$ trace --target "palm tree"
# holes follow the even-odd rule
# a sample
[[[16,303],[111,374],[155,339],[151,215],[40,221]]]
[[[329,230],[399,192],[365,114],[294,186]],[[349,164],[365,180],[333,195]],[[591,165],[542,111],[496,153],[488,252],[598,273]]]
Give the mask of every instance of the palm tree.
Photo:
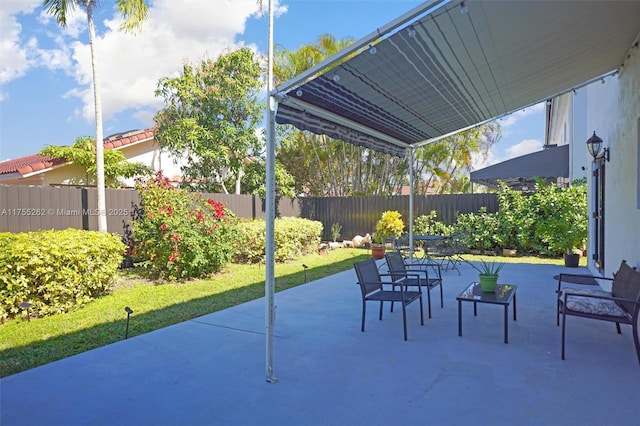
[[[93,17],[94,8],[98,5],[98,0],[43,0],[43,7],[46,8],[46,12],[55,18],[57,23],[64,28],[67,24],[67,15],[78,6],[85,9],[87,17],[93,76],[96,134],[96,170],[97,176],[96,181],[98,192],[98,209],[101,213],[98,217],[98,231],[107,232],[105,193],[104,160],[103,133],[102,112],[99,75],[97,63],[97,55],[95,45],[95,29]],[[146,17],[148,8],[144,0],[116,0],[116,7],[122,16],[124,20],[119,29],[125,31],[134,31],[140,28],[142,22]]]

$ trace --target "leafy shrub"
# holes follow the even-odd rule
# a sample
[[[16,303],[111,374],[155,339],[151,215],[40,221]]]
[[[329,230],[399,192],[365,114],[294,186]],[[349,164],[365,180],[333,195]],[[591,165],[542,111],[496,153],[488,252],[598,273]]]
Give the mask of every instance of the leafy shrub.
[[[575,184],[570,187],[564,188],[558,188],[553,185],[541,186],[538,191],[531,196],[531,205],[536,207],[529,209],[532,215],[531,222],[536,224],[533,233],[533,238],[540,253],[547,255],[561,255],[565,253],[571,253],[573,249],[582,249],[587,239],[587,206],[586,185]]]
[[[519,250],[523,249],[520,243],[522,241],[531,241],[529,230],[530,221],[527,220],[529,202],[528,197],[521,192],[513,190],[503,182],[499,182],[499,188],[497,194],[499,209],[496,216],[498,224],[497,234],[495,236],[495,241],[498,247]]]
[[[385,239],[392,236],[399,237],[402,235],[404,228],[404,224],[401,218],[401,214],[396,211],[384,211],[376,224],[376,242],[381,243]]]
[[[453,227],[437,220],[437,211],[433,210],[427,215],[423,214],[415,218],[413,232],[417,235],[443,235],[447,236],[452,234]]]
[[[282,262],[290,261],[302,255],[315,251],[323,231],[323,226],[321,222],[300,218],[286,217],[275,220],[274,234],[275,240],[275,262]],[[266,245],[266,221],[261,220],[239,222],[240,233],[234,259],[238,263],[260,263],[265,261]]]
[[[464,244],[470,249],[487,250],[491,250],[495,249],[497,245],[496,236],[499,230],[499,225],[496,213],[487,213],[484,206],[476,213],[460,214],[457,219],[455,226],[456,233],[465,236]]]
[[[468,248],[489,250],[500,248],[513,248],[521,251],[545,255],[556,256],[584,246],[587,236],[587,204],[586,187],[584,182],[576,182],[570,187],[557,189],[556,185],[539,182],[534,193],[525,195],[502,184],[498,191],[499,211],[493,214],[487,213],[484,208],[477,213],[459,215],[455,226],[458,233],[466,234]]]
[[[160,172],[154,178],[137,182],[136,187],[141,197],[142,216],[133,222],[134,238],[129,243],[129,255],[144,259],[154,278],[182,281],[193,278],[205,277],[220,270],[232,258],[237,238],[237,221],[232,212],[225,208],[224,204],[172,186]]]
[[[0,319],[5,319],[14,317],[23,311],[19,306],[22,301],[32,303],[31,312],[41,316],[66,312],[109,292],[125,250],[119,236],[98,232],[69,229],[62,231],[52,230],[14,234],[8,233],[0,233]]]
[[[342,227],[343,226],[338,223],[333,223],[331,227],[331,233],[332,239],[335,243],[340,238],[341,234]]]

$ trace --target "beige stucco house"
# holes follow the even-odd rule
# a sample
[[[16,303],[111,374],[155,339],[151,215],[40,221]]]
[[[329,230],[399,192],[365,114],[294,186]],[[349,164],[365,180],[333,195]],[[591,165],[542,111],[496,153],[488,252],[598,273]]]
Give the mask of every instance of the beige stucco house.
[[[28,185],[39,186],[62,185],[72,185],[82,181],[84,174],[83,169],[64,159],[55,159],[37,154],[33,154],[20,158],[7,160],[0,162],[0,184],[7,185]],[[180,164],[175,164],[173,156],[161,150],[154,138],[154,127],[142,130],[136,130],[119,133],[104,138],[104,148],[118,150],[122,152],[127,160],[133,162],[141,162],[155,171],[162,170],[164,175],[177,184],[181,179]],[[126,183],[132,187],[134,183],[131,178]]]

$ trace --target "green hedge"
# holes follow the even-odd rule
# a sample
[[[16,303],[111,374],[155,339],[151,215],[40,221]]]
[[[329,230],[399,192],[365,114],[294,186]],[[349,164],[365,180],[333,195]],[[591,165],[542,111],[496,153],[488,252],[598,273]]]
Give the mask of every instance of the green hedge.
[[[455,227],[455,232],[466,236],[466,244],[470,249],[497,250],[504,248],[516,249],[522,253],[557,256],[584,248],[587,237],[587,226],[588,222],[586,184],[585,180],[576,180],[570,187],[558,188],[554,185],[537,184],[535,192],[526,195],[514,190],[502,183],[498,189],[499,211],[495,213],[487,213],[483,207],[479,212],[458,215]]]
[[[426,214],[420,215],[414,220],[413,231],[415,235],[444,235],[448,236],[452,234],[453,230],[453,226],[444,223],[438,220],[437,211],[433,210]]]
[[[315,251],[322,235],[323,227],[322,222],[299,218],[288,217],[275,220],[275,262],[282,262],[290,261],[302,255]],[[266,222],[262,220],[240,222],[240,238],[238,242],[234,259],[235,263],[259,263],[264,262],[266,241]]]
[[[122,261],[125,247],[118,235],[97,232],[68,229],[63,231],[43,231],[13,234],[9,233],[0,233],[0,319],[12,318],[24,311],[18,306],[23,302],[31,303],[30,313],[42,316],[64,312],[84,304],[97,297],[108,293],[114,280],[119,265]]]

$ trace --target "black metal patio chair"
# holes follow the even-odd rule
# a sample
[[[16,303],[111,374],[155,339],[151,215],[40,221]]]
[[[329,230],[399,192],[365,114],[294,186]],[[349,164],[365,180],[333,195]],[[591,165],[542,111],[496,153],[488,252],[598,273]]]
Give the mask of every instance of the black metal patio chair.
[[[428,317],[431,318],[431,304],[430,291],[436,287],[440,287],[440,292],[441,308],[443,308],[443,296],[441,267],[439,263],[435,262],[423,261],[411,264],[407,263],[401,252],[395,251],[384,254],[388,269],[388,273],[391,275],[394,285],[418,285],[427,289],[428,313]],[[390,309],[393,310],[393,302]],[[431,275],[428,271],[431,270]]]
[[[413,284],[417,290],[408,290],[409,284],[401,285],[395,284],[391,281],[383,281],[381,277],[390,276],[390,274],[380,274],[377,267],[375,260],[373,258],[354,263],[354,267],[356,272],[362,296],[362,316],[361,331],[365,332],[366,305],[368,301],[380,302],[379,313],[379,320],[382,320],[383,304],[385,301],[401,303],[402,308],[404,335],[404,340],[407,340],[406,306],[417,300],[419,300],[421,325],[424,325],[423,307],[421,286]],[[390,286],[391,290],[383,289],[385,285]],[[412,274],[405,274],[408,279]],[[419,277],[417,275],[413,275],[415,279]],[[395,287],[399,287],[398,291]]]

